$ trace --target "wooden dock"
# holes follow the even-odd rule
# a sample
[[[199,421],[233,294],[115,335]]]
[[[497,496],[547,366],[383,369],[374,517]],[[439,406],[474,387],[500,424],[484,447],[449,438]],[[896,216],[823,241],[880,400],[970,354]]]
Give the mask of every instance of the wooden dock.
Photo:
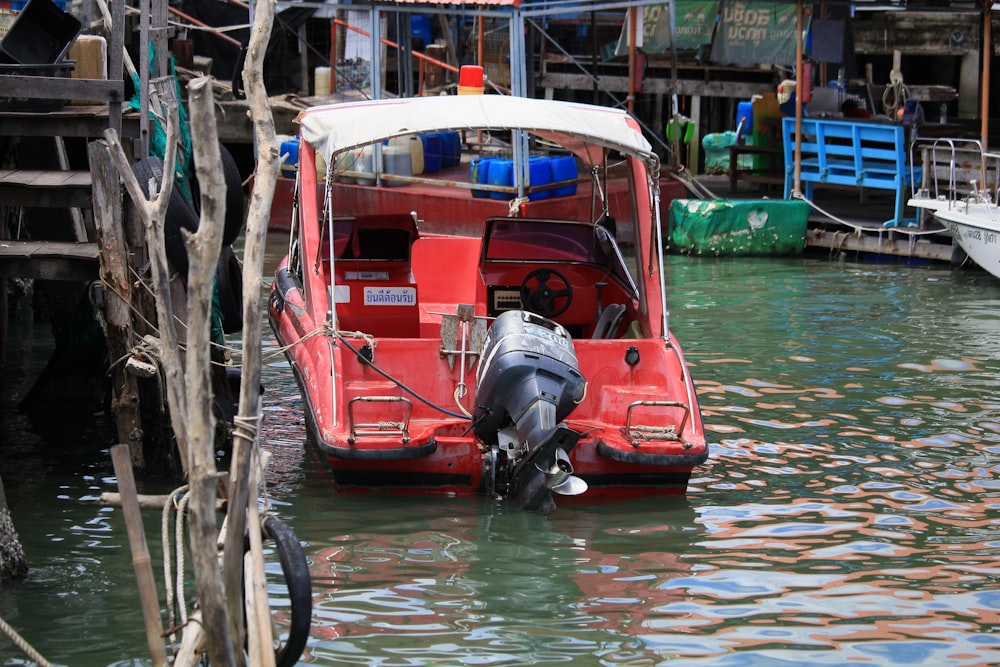
[[[97,279],[99,266],[99,251],[97,242],[71,242],[20,240],[0,240],[0,277],[9,278],[32,278],[44,280],[75,281],[88,281]]]
[[[812,251],[863,256],[882,257],[886,259],[951,262],[955,251],[950,232],[932,219],[913,226],[887,226],[886,222],[894,217],[894,193],[883,191],[817,187],[809,218],[805,250]],[[782,185],[776,183],[761,183],[740,181],[736,192],[731,191],[731,182],[728,175],[697,176],[697,181],[717,197],[743,199],[758,198],[783,199]],[[915,216],[916,211],[911,209],[907,211]]]

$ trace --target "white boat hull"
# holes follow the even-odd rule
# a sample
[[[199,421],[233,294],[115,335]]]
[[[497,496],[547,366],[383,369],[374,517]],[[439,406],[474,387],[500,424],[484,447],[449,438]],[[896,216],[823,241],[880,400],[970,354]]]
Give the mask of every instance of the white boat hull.
[[[974,262],[995,277],[1000,278],[1000,208],[993,204],[979,203],[969,203],[941,209],[934,212],[934,216],[951,230],[955,241]]]

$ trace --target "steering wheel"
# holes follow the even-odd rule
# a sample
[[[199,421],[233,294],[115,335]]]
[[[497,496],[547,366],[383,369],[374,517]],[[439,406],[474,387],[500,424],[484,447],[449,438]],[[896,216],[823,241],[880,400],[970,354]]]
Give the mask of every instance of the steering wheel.
[[[566,277],[558,271],[551,269],[536,269],[527,274],[520,284],[520,298],[524,307],[541,316],[550,318],[559,315],[567,310],[572,300],[572,287]],[[565,299],[561,307],[555,307],[554,302],[558,299]],[[555,278],[556,288],[550,287],[549,278]],[[534,281],[535,287],[531,286]]]

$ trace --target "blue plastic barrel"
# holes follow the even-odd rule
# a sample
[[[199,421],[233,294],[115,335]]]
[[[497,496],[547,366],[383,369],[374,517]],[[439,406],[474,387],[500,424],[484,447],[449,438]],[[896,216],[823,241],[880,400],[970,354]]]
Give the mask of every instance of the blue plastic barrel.
[[[488,184],[488,176],[490,164],[496,158],[484,157],[476,158],[470,161],[469,172],[469,182],[475,184]],[[472,189],[472,196],[476,198],[488,198],[490,195],[489,191]]]
[[[428,45],[433,43],[430,17],[418,14],[414,14],[410,16],[411,24],[411,35],[412,39],[422,41],[424,49]],[[419,44],[414,46],[419,48]]]
[[[504,158],[497,158],[490,163],[487,176],[488,180],[488,184],[499,186],[513,186],[513,160]],[[512,199],[512,195],[506,192],[490,192],[490,197],[493,199],[505,200]]]
[[[461,134],[455,130],[441,131],[442,145],[442,168],[458,166],[461,161]]]
[[[282,162],[280,170],[283,176],[292,177],[296,175],[298,164],[299,138],[295,138],[282,142],[280,146],[279,155],[286,156]]]
[[[576,161],[573,156],[557,156],[551,158],[552,182],[556,182],[574,180],[578,177],[578,169]],[[559,197],[575,195],[577,190],[577,183],[570,184],[554,188],[551,192],[551,197]]]
[[[529,158],[529,183],[531,188],[550,184],[553,180],[552,175],[551,158],[547,156],[538,156]],[[551,195],[551,189],[544,189],[531,192],[528,196],[529,201],[534,201],[548,199]]]
[[[434,173],[440,171],[442,165],[443,151],[442,133],[433,132],[419,135],[423,143],[424,163],[424,173]]]
[[[753,132],[753,120],[752,103],[748,101],[738,103],[737,108],[736,124],[737,130],[742,136],[752,136]],[[742,128],[740,124],[742,121]]]

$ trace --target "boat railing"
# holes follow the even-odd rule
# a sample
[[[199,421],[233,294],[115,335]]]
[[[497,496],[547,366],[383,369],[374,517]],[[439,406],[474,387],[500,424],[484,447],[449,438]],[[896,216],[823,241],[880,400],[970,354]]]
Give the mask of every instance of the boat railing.
[[[985,152],[980,141],[971,139],[937,138],[933,139],[919,139],[910,146],[910,158],[911,170],[915,169],[913,165],[923,165],[923,176],[921,185],[916,197],[948,202],[949,208],[960,202],[975,203],[997,202],[1000,195],[1000,154]],[[916,172],[911,172],[912,179]]]
[[[382,395],[367,395],[352,398],[348,403],[348,412],[349,426],[351,435],[348,443],[353,444],[359,436],[374,436],[378,437],[393,436],[399,436],[403,445],[409,441],[409,424],[413,406],[412,402],[405,397]],[[399,421],[381,420],[377,422],[360,422],[355,411],[360,403],[397,403],[401,408]]]

